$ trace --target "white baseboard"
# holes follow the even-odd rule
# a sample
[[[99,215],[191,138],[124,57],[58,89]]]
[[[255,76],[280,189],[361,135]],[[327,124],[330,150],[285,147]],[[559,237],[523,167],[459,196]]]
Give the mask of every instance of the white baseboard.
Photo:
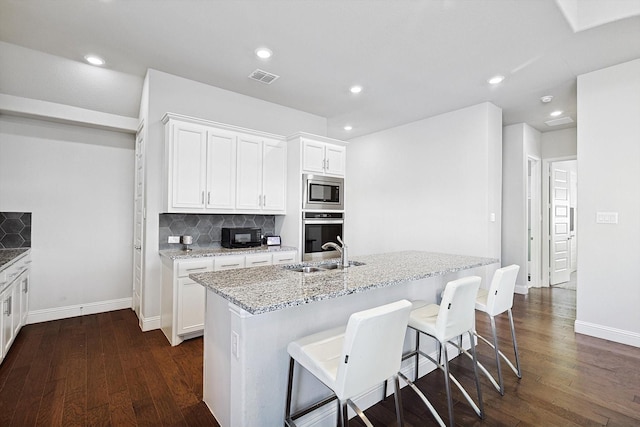
[[[578,333],[595,337],[640,348],[640,334],[635,332],[628,331],[592,323],[575,320],[574,326],[575,332]]]
[[[516,284],[514,292],[517,294],[521,294],[525,295],[528,294],[528,286],[526,285]]]
[[[161,322],[160,315],[151,317],[145,317],[141,314],[140,316],[139,325],[142,331],[144,332],[161,328]]]
[[[131,308],[132,297],[84,304],[29,311],[26,324],[31,324],[68,318],[111,311],[123,309],[127,308]]]

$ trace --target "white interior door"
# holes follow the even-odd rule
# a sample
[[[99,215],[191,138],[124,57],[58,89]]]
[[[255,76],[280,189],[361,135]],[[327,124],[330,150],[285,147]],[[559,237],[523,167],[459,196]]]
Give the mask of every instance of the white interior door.
[[[564,166],[556,163],[552,163],[550,177],[551,185],[550,240],[550,285],[553,285],[569,281],[570,277],[570,250],[569,246],[570,234],[570,196],[569,177],[570,171]]]
[[[144,142],[143,132],[141,128],[136,137],[135,158],[135,184],[134,207],[134,225],[133,276],[133,285],[132,308],[140,320],[140,307],[142,295],[143,265],[143,252],[144,216]]]

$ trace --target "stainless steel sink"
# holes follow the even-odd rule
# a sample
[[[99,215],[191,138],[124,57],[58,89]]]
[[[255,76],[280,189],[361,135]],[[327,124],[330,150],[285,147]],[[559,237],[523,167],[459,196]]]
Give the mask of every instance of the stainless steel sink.
[[[296,272],[309,273],[328,271],[332,270],[343,269],[343,267],[339,263],[335,262],[333,263],[307,264],[299,264],[287,265],[283,266],[284,269]],[[354,267],[364,265],[364,263],[355,261],[349,261],[350,267]]]

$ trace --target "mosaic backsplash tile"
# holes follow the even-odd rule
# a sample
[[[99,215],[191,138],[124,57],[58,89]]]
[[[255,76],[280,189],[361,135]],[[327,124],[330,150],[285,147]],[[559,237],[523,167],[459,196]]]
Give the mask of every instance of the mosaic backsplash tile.
[[[0,249],[27,248],[31,247],[31,221],[32,213],[0,212]]]
[[[194,214],[159,214],[159,250],[181,248],[181,244],[168,244],[168,236],[179,236],[188,235],[192,236],[193,240],[192,248],[201,248],[216,247],[220,245],[221,237],[221,228],[226,227],[261,227],[263,235],[274,234],[275,230],[275,215],[238,215],[234,214],[218,215]]]

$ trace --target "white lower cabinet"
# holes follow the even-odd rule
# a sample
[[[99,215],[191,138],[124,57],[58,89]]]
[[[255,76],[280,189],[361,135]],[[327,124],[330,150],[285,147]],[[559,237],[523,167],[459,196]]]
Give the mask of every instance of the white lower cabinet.
[[[259,252],[250,254],[213,256],[202,258],[180,259],[175,260],[162,256],[161,329],[173,347],[180,344],[183,340],[202,335],[204,327],[206,289],[189,278],[190,274],[206,272],[256,267],[275,264],[288,264],[296,261],[297,251],[281,251],[277,252]]]
[[[0,352],[0,363],[3,361],[22,326],[26,324],[28,309],[28,296],[29,268],[30,260],[28,252],[27,255],[22,257],[0,273],[0,341],[1,345]]]

